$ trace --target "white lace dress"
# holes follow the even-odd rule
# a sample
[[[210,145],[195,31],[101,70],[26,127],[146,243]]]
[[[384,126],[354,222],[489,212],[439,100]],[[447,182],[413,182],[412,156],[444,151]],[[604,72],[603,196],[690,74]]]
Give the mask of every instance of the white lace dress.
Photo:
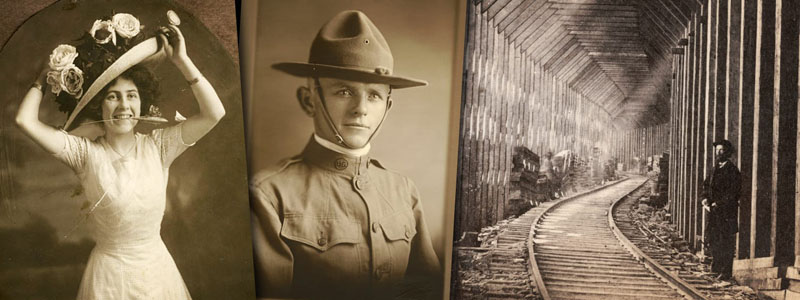
[[[96,244],[91,253],[80,287],[77,299],[191,299],[188,290],[172,258],[160,236],[160,228],[165,208],[166,194],[169,167],[173,160],[189,146],[184,144],[181,137],[181,124],[169,128],[155,130],[148,135],[136,134],[136,143],[129,153],[120,154],[113,150],[102,136],[95,141],[65,134],[66,146],[56,157],[73,168],[81,182],[88,206],[87,211],[95,206],[84,226],[89,226]]]

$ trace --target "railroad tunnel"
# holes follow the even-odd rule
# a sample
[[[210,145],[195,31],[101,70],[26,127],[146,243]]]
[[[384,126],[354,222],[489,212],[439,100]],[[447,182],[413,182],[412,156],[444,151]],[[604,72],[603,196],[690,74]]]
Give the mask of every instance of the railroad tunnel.
[[[521,148],[541,156],[548,152],[572,151],[577,159],[587,162],[613,160],[618,170],[636,172],[646,165],[652,168],[661,157],[668,160],[667,206],[670,220],[693,249],[699,252],[703,244],[702,183],[714,167],[714,140],[729,139],[736,149],[732,161],[742,172],[734,273],[736,280],[775,298],[800,297],[800,208],[798,137],[798,4],[790,0],[473,0],[467,3],[459,177],[455,223],[456,238],[495,224],[507,217],[520,193],[515,190],[525,169],[513,164]]]

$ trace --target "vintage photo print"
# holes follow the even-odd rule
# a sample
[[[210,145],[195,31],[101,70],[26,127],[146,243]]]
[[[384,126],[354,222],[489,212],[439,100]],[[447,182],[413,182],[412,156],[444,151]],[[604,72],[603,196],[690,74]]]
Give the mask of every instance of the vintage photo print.
[[[252,71],[248,87],[251,101],[246,102],[256,284],[258,297],[369,298],[440,299],[443,294],[451,242],[456,139],[454,130],[458,119],[458,92],[462,45],[458,36],[459,3],[452,1],[295,1],[250,3],[256,12],[249,23],[243,14],[243,32],[253,32]]]
[[[454,230],[452,295],[454,299],[792,299],[800,298],[800,187],[798,143],[799,8],[797,1],[675,0],[475,0],[466,3],[466,31]]]
[[[19,21],[2,29],[9,34],[0,54],[0,85],[4,91],[0,101],[0,252],[0,299],[253,299],[254,292],[247,176],[234,1],[213,4],[190,1],[65,1],[39,1],[3,11],[4,19]]]

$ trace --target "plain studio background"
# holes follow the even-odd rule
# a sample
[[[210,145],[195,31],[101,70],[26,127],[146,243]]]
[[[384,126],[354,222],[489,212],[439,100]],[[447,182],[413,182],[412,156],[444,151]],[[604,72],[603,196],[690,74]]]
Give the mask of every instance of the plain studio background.
[[[161,234],[193,296],[199,299],[237,299],[254,297],[248,198],[239,76],[234,5],[233,0],[218,4],[183,1],[225,41],[224,45],[199,21],[174,3],[163,1],[81,1],[73,9],[67,9],[72,1],[59,1],[28,19],[10,39],[7,35],[26,18],[53,1],[33,1],[24,5],[4,3],[0,9],[3,14],[15,16],[2,17],[3,40],[9,39],[0,54],[0,155],[0,290],[0,299],[74,299],[92,244],[83,225],[66,240],[61,239],[76,223],[83,196],[73,197],[73,192],[79,184],[77,178],[69,168],[53,158],[15,128],[13,121],[18,105],[53,48],[62,43],[73,44],[83,31],[88,31],[95,19],[118,12],[132,13],[151,29],[167,24],[166,11],[172,8],[182,19],[180,27],[187,41],[188,54],[220,95],[227,112],[226,117],[207,135],[176,160],[171,167],[167,198],[167,208]],[[160,107],[166,118],[172,120],[176,109],[186,116],[197,114],[197,104],[186,81],[169,61],[165,60],[152,69],[161,80],[162,97]],[[51,93],[43,99],[39,117],[49,125],[62,125],[67,117],[57,109]]]
[[[244,68],[244,77],[253,76],[251,90],[245,89],[245,94],[251,93],[252,101],[245,103],[248,110],[248,142],[251,147],[249,155],[252,174],[274,164],[280,160],[300,153],[313,132],[313,121],[303,113],[295,97],[297,87],[306,83],[305,79],[288,75],[270,68],[273,63],[288,61],[307,62],[311,43],[320,27],[341,10],[355,9],[363,11],[377,26],[389,43],[394,59],[394,74],[426,80],[430,84],[425,87],[392,90],[394,104],[378,135],[373,139],[370,156],[378,159],[388,168],[412,179],[420,191],[427,223],[440,260],[449,262],[452,233],[452,216],[455,188],[457,132],[460,97],[461,51],[463,44],[459,31],[461,27],[459,1],[439,0],[397,1],[323,1],[301,0],[297,1],[244,1],[242,17],[243,65],[250,60],[254,61],[253,69]]]

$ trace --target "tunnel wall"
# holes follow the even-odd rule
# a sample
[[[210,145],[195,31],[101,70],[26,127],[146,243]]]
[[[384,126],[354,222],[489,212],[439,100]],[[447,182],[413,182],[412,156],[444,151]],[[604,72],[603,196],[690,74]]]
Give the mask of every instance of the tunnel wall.
[[[662,124],[648,127],[629,129],[620,129],[612,132],[610,138],[611,140],[610,145],[611,157],[616,159],[618,163],[621,163],[624,171],[635,172],[637,167],[637,162],[641,166],[641,162],[651,158],[651,166],[654,160],[657,165],[657,159],[653,159],[669,152],[669,141],[670,133],[668,124]]]
[[[680,42],[673,50],[670,137],[670,178],[669,192],[671,220],[693,247],[700,250],[703,237],[702,210],[699,205],[703,179],[711,173],[713,166],[713,140],[729,139],[737,150],[732,160],[742,173],[742,196],[740,201],[734,277],[739,281],[777,298],[794,294],[797,298],[800,294],[799,275],[800,259],[800,213],[797,168],[800,158],[797,151],[798,135],[797,124],[798,114],[798,5],[788,0],[745,1],[741,0],[708,0],[693,14]]]
[[[610,114],[586,96],[570,86],[542,62],[542,57],[533,55],[525,48],[518,45],[519,40],[509,36],[510,31],[498,27],[499,18],[506,15],[493,9],[484,1],[471,2],[467,14],[468,22],[465,54],[459,162],[459,180],[456,203],[457,211],[455,223],[456,238],[466,231],[477,231],[502,219],[502,214],[508,202],[513,149],[518,146],[526,147],[541,156],[548,151],[556,152],[568,149],[576,152],[579,157],[587,158],[593,146],[609,149],[610,134],[614,131]]]

